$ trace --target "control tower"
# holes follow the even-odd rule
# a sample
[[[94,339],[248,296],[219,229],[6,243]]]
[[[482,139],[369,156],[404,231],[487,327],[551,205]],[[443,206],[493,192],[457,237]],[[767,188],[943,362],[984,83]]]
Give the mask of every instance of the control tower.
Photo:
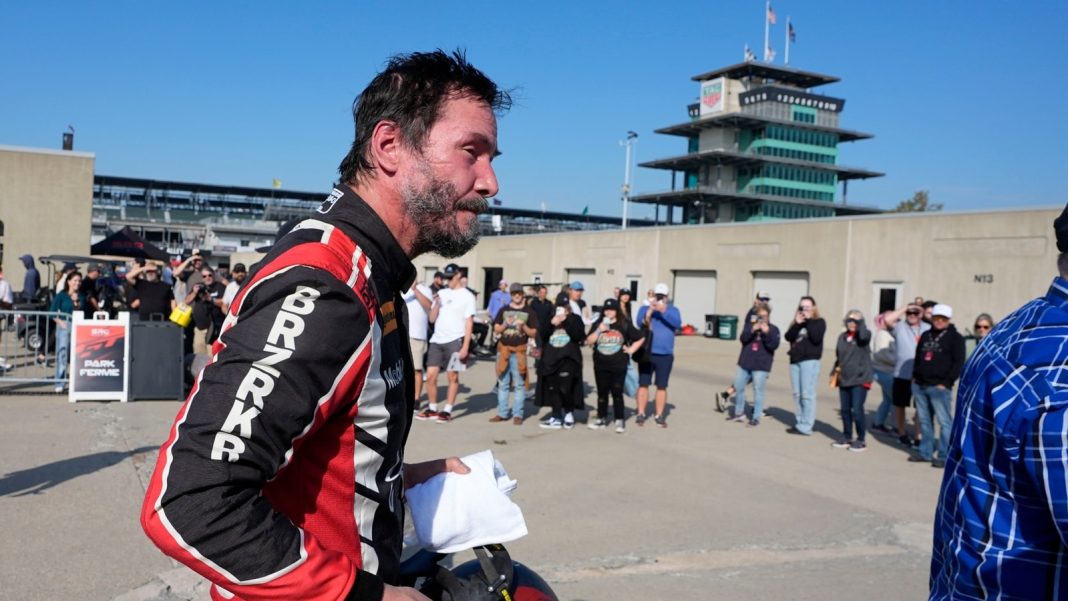
[[[840,80],[836,77],[758,62],[745,62],[692,77],[699,87],[699,102],[688,106],[689,121],[659,129],[655,133],[686,137],[688,146],[686,154],[640,163],[641,167],[672,171],[671,190],[632,197],[629,201],[656,205],[659,219],[659,207],[681,207],[681,222],[675,210],[666,210],[668,223],[703,223],[823,217],[880,212],[875,208],[851,205],[848,201],[848,181],[878,177],[884,174],[838,164],[838,144],[871,138],[871,134],[840,128],[840,116],[846,100],[812,92],[817,88]]]

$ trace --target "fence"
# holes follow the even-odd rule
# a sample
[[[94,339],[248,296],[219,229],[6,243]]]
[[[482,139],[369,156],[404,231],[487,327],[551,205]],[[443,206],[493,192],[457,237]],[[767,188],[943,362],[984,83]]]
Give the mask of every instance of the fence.
[[[0,311],[0,384],[52,384],[58,388],[65,387],[68,378],[58,379],[56,366],[57,356],[56,332],[58,328],[54,318],[64,315],[58,312],[23,310],[16,309]],[[69,343],[65,349],[61,349],[61,361],[69,361]]]

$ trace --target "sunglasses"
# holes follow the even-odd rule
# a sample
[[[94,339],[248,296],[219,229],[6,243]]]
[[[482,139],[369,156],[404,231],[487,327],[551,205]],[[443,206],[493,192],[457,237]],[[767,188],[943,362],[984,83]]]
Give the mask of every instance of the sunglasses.
[[[917,316],[921,314],[921,312],[919,311],[911,311],[911,310],[906,312],[906,315],[915,316]]]
[[[991,326],[989,325],[977,324],[973,327],[978,330],[980,329],[983,330],[990,330]]]

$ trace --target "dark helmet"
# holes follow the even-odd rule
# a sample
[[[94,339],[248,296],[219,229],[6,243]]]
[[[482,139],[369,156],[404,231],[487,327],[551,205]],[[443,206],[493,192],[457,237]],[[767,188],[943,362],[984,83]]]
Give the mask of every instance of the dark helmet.
[[[466,562],[450,571],[442,569],[432,583],[438,591],[422,591],[428,596],[446,601],[458,600],[513,601],[558,601],[558,598],[543,578],[528,567],[512,560],[503,545],[495,544],[474,548],[477,559]]]

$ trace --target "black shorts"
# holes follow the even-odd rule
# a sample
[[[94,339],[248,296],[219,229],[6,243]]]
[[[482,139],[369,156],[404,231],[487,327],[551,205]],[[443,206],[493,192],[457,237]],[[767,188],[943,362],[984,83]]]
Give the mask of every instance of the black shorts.
[[[898,378],[894,378],[892,389],[892,402],[894,407],[909,407],[912,403],[912,384],[911,380]]]

